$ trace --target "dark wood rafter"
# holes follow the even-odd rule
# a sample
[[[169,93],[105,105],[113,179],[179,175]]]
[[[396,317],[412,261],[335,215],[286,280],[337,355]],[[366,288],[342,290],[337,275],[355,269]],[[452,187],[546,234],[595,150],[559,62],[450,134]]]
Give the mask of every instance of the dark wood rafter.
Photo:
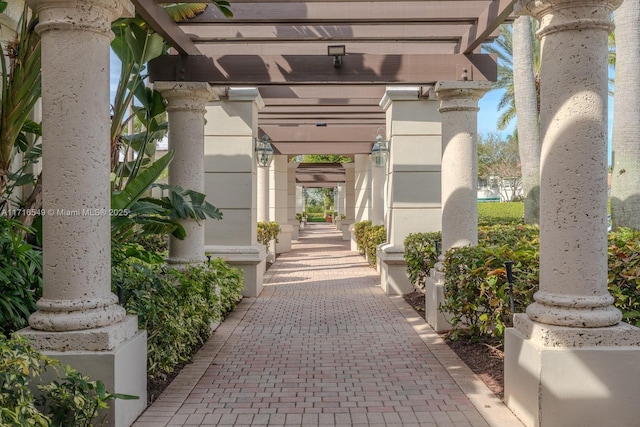
[[[377,129],[386,126],[386,117],[380,103],[387,86],[421,86],[420,97],[429,97],[429,88],[438,81],[469,79],[495,81],[497,77],[496,57],[480,53],[481,45],[498,37],[500,24],[510,18],[516,0],[231,0],[232,19],[227,18],[213,5],[196,17],[185,22],[174,23],[161,7],[165,0],[134,0],[138,12],[175,50],[178,54],[157,58],[149,64],[150,81],[199,81],[211,83],[222,98],[228,86],[257,86],[266,105],[257,116],[260,133],[268,134],[277,153],[291,156],[301,154],[367,154],[374,143]],[[333,67],[333,58],[327,55],[327,45],[344,44],[347,49],[340,68]],[[203,0],[187,0],[182,3],[202,3]]]
[[[487,54],[457,55],[433,54],[435,55],[348,55],[343,58],[343,65],[339,68],[333,67],[331,57],[326,56],[298,55],[293,56],[239,55],[231,55],[220,57],[190,56],[163,56],[150,61],[149,68],[151,81],[170,81],[179,80],[208,82],[214,85],[309,85],[328,84],[335,85],[378,84],[382,85],[405,84],[422,85],[444,80],[462,80],[462,70],[466,69],[469,76],[473,76],[473,80],[495,81],[497,74],[496,57]]]
[[[181,30],[176,22],[172,20],[156,0],[132,0],[138,14],[168,43],[181,54],[188,55],[200,55],[201,53],[190,38]]]

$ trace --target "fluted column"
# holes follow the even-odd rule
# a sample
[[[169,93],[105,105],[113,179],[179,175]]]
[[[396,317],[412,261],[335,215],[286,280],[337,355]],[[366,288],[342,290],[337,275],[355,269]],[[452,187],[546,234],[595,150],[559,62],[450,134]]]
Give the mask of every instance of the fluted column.
[[[452,248],[469,245],[476,245],[478,241],[477,196],[477,123],[478,101],[491,86],[490,82],[459,81],[438,82],[434,90],[440,102],[440,109],[442,124],[442,177],[441,181],[442,213],[442,249],[443,253]]]
[[[216,97],[208,83],[198,82],[155,82],[154,86],[168,102],[167,108],[169,124],[169,148],[175,151],[174,157],[169,166],[168,184],[199,192],[204,194],[204,115],[206,111],[206,103]],[[186,232],[186,237],[182,240],[170,235],[168,264],[181,265],[205,261],[204,240],[204,224],[202,220],[190,219],[178,220]]]

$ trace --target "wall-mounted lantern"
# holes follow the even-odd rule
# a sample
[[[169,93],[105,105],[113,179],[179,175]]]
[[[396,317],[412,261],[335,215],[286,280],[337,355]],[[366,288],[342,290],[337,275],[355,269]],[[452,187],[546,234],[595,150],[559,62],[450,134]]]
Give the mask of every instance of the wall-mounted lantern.
[[[386,164],[388,159],[389,153],[388,141],[385,141],[381,135],[377,135],[376,140],[377,141],[373,146],[370,156],[370,159],[373,165],[377,167],[384,167]]]
[[[256,150],[255,148],[256,156],[256,162],[259,167],[268,167],[271,165],[274,155],[274,151],[270,143],[267,135],[264,135],[261,141],[256,139]]]

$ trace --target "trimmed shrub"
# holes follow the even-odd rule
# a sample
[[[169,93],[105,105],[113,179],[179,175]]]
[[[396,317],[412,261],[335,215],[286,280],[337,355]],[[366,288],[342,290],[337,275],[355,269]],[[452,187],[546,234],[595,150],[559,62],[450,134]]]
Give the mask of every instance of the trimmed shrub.
[[[416,289],[424,290],[426,278],[437,261],[436,247],[435,242],[441,241],[441,232],[427,232],[425,233],[411,233],[404,239],[404,258],[407,264],[407,271],[410,281]]]
[[[112,283],[120,285],[123,290],[123,305],[128,313],[137,315],[139,328],[147,330],[147,368],[149,377],[164,377],[173,371],[175,366],[190,359],[194,350],[211,335],[211,323],[220,321],[223,313],[231,310],[241,298],[243,283],[242,272],[225,264],[222,259],[216,259],[207,264],[200,266],[191,266],[183,270],[171,269],[164,270],[161,266],[132,262],[124,262],[112,269]]]
[[[524,215],[524,202],[500,202],[490,203],[486,202],[484,203],[478,203],[478,221],[479,225],[511,224],[522,224]]]
[[[615,304],[622,312],[624,321],[636,326],[640,327],[640,231],[631,229],[620,229],[609,233],[609,241],[608,262],[609,266],[608,277],[609,291],[615,299]]]
[[[386,242],[387,238],[386,230],[383,225],[378,225],[369,227],[367,233],[364,238],[365,247],[365,251],[367,259],[370,265],[374,267],[377,265],[377,246]]]
[[[258,222],[257,227],[257,239],[259,243],[262,243],[269,251],[269,245],[272,240],[274,240],[278,243],[277,237],[281,230],[281,228],[278,223],[274,221],[268,222]]]
[[[366,220],[355,223],[353,228],[358,250],[361,255],[366,255],[366,241],[365,239],[372,225],[372,221]]]

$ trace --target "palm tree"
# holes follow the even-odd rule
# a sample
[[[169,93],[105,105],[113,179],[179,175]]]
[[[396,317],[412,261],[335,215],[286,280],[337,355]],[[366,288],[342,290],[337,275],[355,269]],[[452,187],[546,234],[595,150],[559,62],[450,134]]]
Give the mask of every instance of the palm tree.
[[[522,169],[522,179],[525,198],[525,223],[536,225],[539,221],[539,184],[540,162],[539,111],[539,98],[540,44],[534,33],[538,27],[537,21],[527,16],[523,16],[516,19],[513,25],[513,31],[509,25],[502,25],[500,29],[501,34],[494,44],[488,46],[485,51],[498,55],[498,79],[492,88],[504,90],[498,106],[503,112],[499,117],[497,127],[503,131],[516,116],[516,110],[520,112],[517,116],[517,129],[514,137],[518,139]]]
[[[625,0],[615,13],[616,71],[613,136],[612,140],[613,150],[613,165],[611,195],[611,209],[613,228],[624,227],[640,229],[640,145],[637,138],[640,133],[640,77],[637,70],[637,65],[640,61],[640,0]]]
[[[541,145],[539,130],[539,46],[535,56],[533,43],[536,39],[532,31],[531,16],[520,16],[513,23],[513,72],[514,102],[517,113],[518,142],[521,162],[523,194],[525,198],[524,219],[527,224],[539,224],[540,159]]]

